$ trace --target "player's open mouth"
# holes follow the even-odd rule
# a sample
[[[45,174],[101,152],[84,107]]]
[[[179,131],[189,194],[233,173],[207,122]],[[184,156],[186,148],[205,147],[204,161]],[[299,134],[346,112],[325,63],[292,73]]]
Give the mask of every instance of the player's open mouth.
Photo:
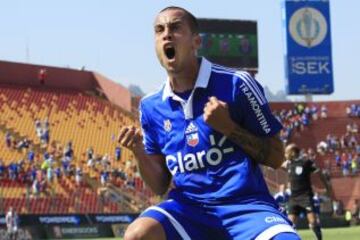
[[[166,46],[164,50],[165,52],[166,57],[170,60],[174,59],[175,55],[175,48],[172,46]]]

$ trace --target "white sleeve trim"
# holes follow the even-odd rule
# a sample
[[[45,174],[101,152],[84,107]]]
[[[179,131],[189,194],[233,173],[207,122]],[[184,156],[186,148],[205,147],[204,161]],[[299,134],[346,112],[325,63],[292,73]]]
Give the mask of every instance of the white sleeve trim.
[[[291,232],[296,233],[296,231],[289,225],[283,224],[280,224],[272,226],[265,230],[256,237],[255,240],[268,240],[272,238],[278,234],[284,232]]]

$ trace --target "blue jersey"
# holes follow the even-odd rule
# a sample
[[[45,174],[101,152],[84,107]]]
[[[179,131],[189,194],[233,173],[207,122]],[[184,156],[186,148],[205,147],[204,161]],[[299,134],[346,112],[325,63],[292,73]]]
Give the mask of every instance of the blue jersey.
[[[203,58],[194,88],[189,97],[185,100],[176,95],[172,90],[168,80],[159,91],[143,98],[140,105],[140,118],[143,131],[145,150],[147,154],[161,154],[165,156],[167,166],[172,175],[175,188],[172,192],[173,196],[203,203],[215,203],[227,201],[266,203],[276,204],[274,200],[269,193],[259,166],[238,146],[229,140],[222,134],[211,128],[203,119],[203,109],[210,96],[215,96],[220,100],[227,103],[231,117],[239,126],[248,130],[256,136],[270,137],[278,133],[282,126],[272,114],[262,88],[259,83],[246,72],[238,71],[213,64]]]

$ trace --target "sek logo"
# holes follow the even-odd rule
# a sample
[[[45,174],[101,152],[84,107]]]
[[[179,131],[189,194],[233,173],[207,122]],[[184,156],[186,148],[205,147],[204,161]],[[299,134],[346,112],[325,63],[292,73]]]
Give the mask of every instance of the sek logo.
[[[226,140],[224,135],[216,145],[214,136],[210,134],[210,142],[212,147],[206,151],[205,150],[192,153],[188,153],[183,156],[181,152],[177,152],[176,155],[166,155],[166,161],[167,165],[172,175],[174,175],[178,172],[183,173],[205,168],[205,163],[212,166],[216,166],[220,164],[223,159],[223,155],[230,153],[234,151],[233,147],[223,148],[222,147]]]

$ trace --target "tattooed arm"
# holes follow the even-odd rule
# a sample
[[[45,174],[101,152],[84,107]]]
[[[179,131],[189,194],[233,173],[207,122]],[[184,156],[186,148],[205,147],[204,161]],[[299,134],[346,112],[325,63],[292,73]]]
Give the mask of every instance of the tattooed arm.
[[[205,106],[204,111],[204,121],[208,123],[211,127],[227,136],[232,141],[243,149],[252,159],[258,163],[271,167],[275,169],[280,167],[284,161],[284,150],[282,142],[277,135],[270,137],[260,137],[253,134],[247,130],[237,125],[230,117],[227,104],[219,100],[215,97],[211,97]]]
[[[258,163],[271,167],[275,169],[280,167],[284,161],[284,150],[283,145],[281,141],[277,135],[272,137],[258,137],[254,135],[245,129],[240,127],[236,123],[232,130],[227,134],[228,138],[236,144],[240,146],[249,156]]]

